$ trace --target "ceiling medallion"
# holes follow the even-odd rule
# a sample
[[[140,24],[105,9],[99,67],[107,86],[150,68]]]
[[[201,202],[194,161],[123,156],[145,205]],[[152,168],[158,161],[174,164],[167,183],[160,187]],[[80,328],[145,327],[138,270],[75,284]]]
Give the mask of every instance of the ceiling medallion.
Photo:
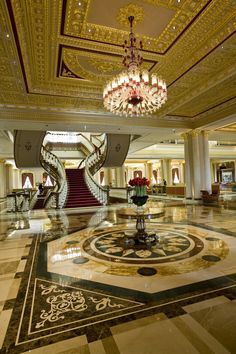
[[[136,45],[136,38],[133,32],[133,23],[134,19],[133,15],[128,17],[130,24],[129,44],[126,39],[124,45],[125,53],[123,59],[123,64],[127,69],[111,80],[105,87],[103,93],[103,99],[105,108],[109,111],[115,114],[128,116],[150,114],[154,112],[162,106],[167,101],[167,89],[165,81],[153,74],[151,76],[151,83],[149,83],[149,74],[147,70],[141,70],[140,66],[142,65],[143,59],[139,53],[139,50]],[[142,43],[140,40],[140,48],[142,51]]]
[[[121,67],[121,65],[120,63],[116,63],[106,62],[103,60],[94,59],[90,59],[89,62],[89,64],[99,72],[103,74],[110,74],[119,71]]]
[[[135,26],[139,23],[143,21],[144,15],[144,10],[142,7],[135,4],[128,4],[127,6],[120,8],[117,18],[118,23],[124,27],[129,27],[129,23],[127,20],[129,14],[133,14],[134,19],[133,22],[133,26]]]

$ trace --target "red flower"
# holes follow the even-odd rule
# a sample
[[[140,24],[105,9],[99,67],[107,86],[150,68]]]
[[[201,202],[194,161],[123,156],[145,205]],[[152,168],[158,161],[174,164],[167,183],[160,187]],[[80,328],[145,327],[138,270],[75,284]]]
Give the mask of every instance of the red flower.
[[[143,177],[144,178],[137,177],[133,179],[132,178],[129,182],[129,185],[133,187],[134,186],[149,186],[150,182],[147,178]]]

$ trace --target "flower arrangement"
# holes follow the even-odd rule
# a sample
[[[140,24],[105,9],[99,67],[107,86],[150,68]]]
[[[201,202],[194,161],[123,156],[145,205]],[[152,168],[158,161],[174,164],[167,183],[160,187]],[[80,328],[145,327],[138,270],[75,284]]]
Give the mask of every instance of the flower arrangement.
[[[136,196],[145,196],[146,194],[146,187],[149,186],[150,182],[147,178],[143,177],[144,178],[137,177],[133,179],[132,178],[129,182],[129,184],[131,187],[135,187],[135,190]]]

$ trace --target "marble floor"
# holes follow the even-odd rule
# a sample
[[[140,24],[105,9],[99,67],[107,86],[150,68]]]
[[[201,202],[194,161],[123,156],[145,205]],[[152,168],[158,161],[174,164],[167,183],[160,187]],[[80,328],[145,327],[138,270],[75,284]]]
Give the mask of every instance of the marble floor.
[[[164,209],[165,213],[160,218],[146,219],[146,231],[151,235],[157,235],[157,242],[142,244],[134,244],[131,240],[136,231],[135,220],[120,218],[120,208],[131,206],[118,204],[108,207],[42,211],[32,211],[28,213],[0,213],[0,353],[39,353],[128,354],[219,353],[236,353],[236,223],[235,210],[222,206],[185,205],[182,201],[164,201],[152,200],[147,206]]]

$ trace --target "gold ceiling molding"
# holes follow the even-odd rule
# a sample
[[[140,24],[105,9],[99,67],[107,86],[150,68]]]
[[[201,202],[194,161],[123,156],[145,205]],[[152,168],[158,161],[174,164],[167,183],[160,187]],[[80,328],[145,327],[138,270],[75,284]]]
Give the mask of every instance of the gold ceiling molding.
[[[163,76],[165,76],[167,82],[172,82],[176,77],[180,76],[190,68],[197,62],[215,48],[233,33],[235,32],[236,26],[236,22],[232,20],[236,15],[236,8],[232,0],[226,0],[223,2],[219,0],[211,3],[204,12],[204,16],[200,16],[179,39],[175,46],[165,55],[158,68],[163,72]]]
[[[95,68],[96,70],[102,74],[113,74],[114,72],[122,69],[122,67],[120,63],[117,63],[105,62],[102,60],[92,58],[92,59],[89,60],[89,64]]]
[[[87,80],[89,80],[102,84],[105,82],[106,78],[104,75],[99,76],[94,72],[93,72],[87,68],[85,69],[80,63],[82,57],[85,57],[88,61],[92,60],[96,60],[93,58],[98,56],[98,54],[96,53],[87,53],[83,52],[73,49],[68,49],[64,48],[62,56],[63,60],[68,68],[70,70],[75,74],[84,78]],[[117,65],[119,65],[118,61],[117,60]]]
[[[88,22],[89,14],[95,0],[83,0],[79,8],[77,0],[57,1],[25,0],[9,0],[0,3],[0,62],[0,102],[10,107],[21,106],[48,111],[79,110],[103,112],[102,99],[102,85],[110,76],[119,71],[123,49],[117,46],[127,39],[127,31],[116,28],[107,27],[102,24]],[[229,99],[235,95],[235,80],[236,35],[231,35],[236,29],[236,7],[235,0],[215,0],[210,2],[206,0],[182,0],[180,4],[175,0],[144,0],[139,2],[143,8],[149,3],[154,8],[162,7],[174,11],[174,15],[158,38],[139,35],[144,40],[145,48],[154,52],[144,52],[144,67],[163,76],[167,80],[169,96],[167,106],[149,119],[177,120],[194,123],[201,120],[212,120],[230,113],[235,113],[235,99]],[[64,53],[59,58],[60,48],[75,48],[70,57],[65,56],[69,72],[62,77],[58,73],[58,64],[65,60]],[[130,1],[114,0],[114,4],[121,4],[116,8],[125,7]],[[14,20],[13,26],[11,27],[12,18],[8,12],[8,7],[12,9]],[[87,80],[71,79],[69,75],[77,75]],[[29,89],[29,93],[25,92],[24,75]],[[144,8],[145,16],[140,26],[146,22],[146,12]],[[3,36],[8,32],[11,36],[7,39]],[[113,15],[115,24],[118,10]],[[16,25],[17,37],[13,34]],[[66,4],[65,13],[62,5]],[[16,42],[19,38],[19,46]],[[22,58],[21,66],[19,58]],[[156,61],[156,66],[152,68]]]
[[[142,35],[136,32],[137,39],[142,41],[145,49],[155,52],[164,53],[171,45],[180,33],[186,28],[188,24],[207,3],[209,0],[202,0],[197,2],[194,0],[185,0],[181,6],[174,0],[165,1],[145,0],[144,2],[151,5],[155,8],[160,6],[175,12],[173,17],[162,33],[158,36],[154,36]],[[94,40],[99,42],[108,43],[119,45],[123,45],[124,40],[127,39],[127,33],[126,31],[88,22],[88,15],[92,8],[93,4],[93,0],[87,0],[82,2],[83,6],[78,6],[78,0],[68,0],[65,21],[65,34],[71,36]],[[123,7],[125,9],[132,5],[137,9],[143,7],[131,3]],[[120,17],[125,19],[121,20],[123,25],[127,26],[127,16]],[[142,20],[141,10],[135,10],[141,22]],[[148,21],[148,14],[145,14],[146,21]]]
[[[87,52],[82,50],[63,48],[62,55],[62,59],[70,71],[76,75],[96,83],[97,84],[103,84],[109,79],[111,75],[118,74],[123,68],[121,61],[121,57],[112,57],[108,55],[94,52]],[[145,62],[143,64],[143,68],[149,70],[153,63]],[[83,60],[83,65],[81,64]]]
[[[198,115],[194,118],[194,122],[198,124],[204,124],[204,125],[212,122],[213,121],[235,114],[236,110],[236,98],[233,98],[233,99],[227,102],[222,103],[217,106],[210,109],[209,110]]]
[[[220,128],[215,130],[219,131],[223,131],[236,133],[236,123],[234,123]]]
[[[131,3],[121,8],[120,7],[117,17],[117,22],[124,27],[128,27],[129,29],[130,25],[128,19],[129,16],[134,16],[133,26],[135,27],[137,24],[142,22],[144,18],[144,8],[136,4]]]

